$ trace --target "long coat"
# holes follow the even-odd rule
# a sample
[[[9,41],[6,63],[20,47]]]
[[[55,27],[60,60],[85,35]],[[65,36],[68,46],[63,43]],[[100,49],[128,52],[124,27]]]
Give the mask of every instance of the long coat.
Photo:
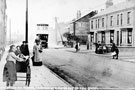
[[[34,60],[34,62],[38,62],[41,61],[40,50],[41,50],[41,46],[40,45],[36,45],[36,43],[33,47]]]
[[[20,50],[23,55],[28,56],[29,56],[29,50],[28,45],[21,45]]]

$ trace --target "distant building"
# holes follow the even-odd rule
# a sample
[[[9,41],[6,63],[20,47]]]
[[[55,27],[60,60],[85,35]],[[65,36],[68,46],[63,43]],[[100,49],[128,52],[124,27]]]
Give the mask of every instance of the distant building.
[[[7,25],[7,21],[6,23],[7,18],[6,11],[7,6],[6,5],[6,0],[0,0],[0,46],[3,46],[1,47],[5,46],[6,42],[6,30],[7,28],[6,29]]]
[[[48,43],[49,33],[48,29],[49,25],[47,24],[37,24],[36,37],[35,39],[40,39],[42,47],[47,48],[48,48]]]
[[[89,18],[90,18],[96,14],[98,12],[94,11],[93,11],[77,19],[72,21],[71,26],[74,28],[71,28],[71,32],[73,29],[73,33],[75,37],[76,36],[80,39],[82,44],[86,44],[88,39],[88,34],[90,30],[89,26],[90,28],[89,24],[90,26],[89,22]]]
[[[127,0],[118,4],[114,5],[113,4],[112,0],[107,0],[106,5],[106,9],[103,11],[94,16],[95,17],[90,18],[90,34],[91,32],[90,38],[92,43],[99,41],[102,43],[107,44],[109,44],[113,42],[116,43],[117,46],[130,46],[134,47],[135,45],[135,13],[135,0]]]
[[[36,34],[48,34],[49,33],[48,30],[48,26],[50,25],[46,24],[37,24],[37,27]]]

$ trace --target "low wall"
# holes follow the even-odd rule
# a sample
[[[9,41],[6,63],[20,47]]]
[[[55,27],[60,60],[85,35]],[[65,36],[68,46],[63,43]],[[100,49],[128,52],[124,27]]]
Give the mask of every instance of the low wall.
[[[121,52],[135,52],[135,47],[118,47]]]

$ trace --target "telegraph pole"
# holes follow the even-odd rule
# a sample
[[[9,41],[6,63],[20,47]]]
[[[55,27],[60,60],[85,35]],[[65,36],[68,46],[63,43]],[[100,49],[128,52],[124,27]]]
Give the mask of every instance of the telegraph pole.
[[[58,44],[57,35],[57,28],[58,30],[57,21],[57,17],[55,17],[55,36],[56,46]]]
[[[26,0],[26,31],[25,36],[26,34],[25,39],[26,43],[28,43],[28,0]]]
[[[10,17],[9,24],[9,40],[10,38],[9,44],[11,44],[11,39],[12,41],[11,36],[11,19]]]

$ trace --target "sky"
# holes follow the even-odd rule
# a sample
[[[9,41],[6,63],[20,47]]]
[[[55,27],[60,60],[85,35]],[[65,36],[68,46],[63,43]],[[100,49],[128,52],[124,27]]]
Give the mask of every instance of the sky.
[[[101,8],[103,6],[106,1],[107,0],[28,0],[29,3],[28,4],[29,12],[28,10],[29,17],[28,15],[29,21],[29,27],[30,33],[33,33],[36,28],[36,24],[41,23],[49,24],[49,26],[54,28],[55,22],[54,18],[56,17],[58,18],[58,22],[68,22],[75,18],[76,18],[76,16],[77,10],[81,10],[82,14],[84,14],[88,12],[97,8]],[[12,32],[21,33],[23,32],[19,32],[25,30],[25,16],[26,4],[26,0],[7,0],[7,10],[8,20],[7,18],[8,26],[8,30],[11,27],[12,31]],[[113,0],[114,4],[121,2],[126,0]],[[10,20],[11,22],[11,26],[10,26],[9,22]]]

